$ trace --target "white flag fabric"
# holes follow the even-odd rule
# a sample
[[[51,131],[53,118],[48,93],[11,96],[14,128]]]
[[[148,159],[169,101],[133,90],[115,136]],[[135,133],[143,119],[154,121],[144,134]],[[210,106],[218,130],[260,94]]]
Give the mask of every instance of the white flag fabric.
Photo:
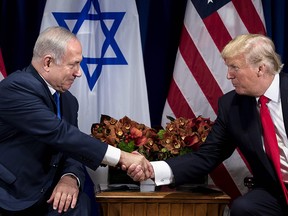
[[[109,115],[117,120],[125,116],[125,115],[134,120],[150,126],[150,118],[147,91],[142,52],[138,14],[135,1],[131,0],[63,0],[59,1],[51,0],[47,0],[43,16],[41,27],[42,31],[49,26],[59,25],[65,27],[75,34],[80,39],[83,49],[83,60],[81,63],[81,67],[83,74],[81,78],[76,79],[70,90],[77,98],[80,106],[78,119],[80,131],[90,134],[92,124],[100,121],[101,114]]]
[[[0,71],[0,81],[4,79],[4,74],[3,76],[2,71]]]
[[[167,99],[165,105],[162,118],[162,126],[164,127],[168,121],[167,116],[192,118],[199,115],[215,120],[216,118],[218,98],[229,91],[233,89],[231,82],[226,79],[227,67],[221,57],[220,53],[225,45],[233,38],[238,35],[245,33],[258,33],[265,34],[265,26],[261,0],[223,0],[219,1],[207,0],[188,0],[186,10],[183,28],[174,68],[173,77]],[[217,168],[214,172],[210,174],[210,183],[214,183],[222,189],[233,198],[245,193],[248,189],[244,186],[243,179],[247,176],[251,176],[248,166],[239,151],[235,151],[233,155]]]

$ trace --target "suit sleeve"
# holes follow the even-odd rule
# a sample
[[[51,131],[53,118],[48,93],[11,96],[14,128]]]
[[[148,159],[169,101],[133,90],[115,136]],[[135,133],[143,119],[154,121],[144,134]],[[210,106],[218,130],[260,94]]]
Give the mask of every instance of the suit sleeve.
[[[11,134],[20,133],[27,134],[27,140],[23,140],[23,142],[28,141],[28,136],[31,137],[41,144],[49,145],[54,148],[68,155],[94,170],[100,165],[106,152],[108,145],[82,132],[75,126],[66,121],[65,119],[59,120],[55,114],[50,92],[45,89],[45,86],[37,80],[28,74],[27,76],[19,76],[1,81],[0,102],[0,116],[3,122],[7,122],[7,127]]]
[[[234,146],[232,140],[229,136],[229,133],[227,127],[227,117],[226,113],[229,111],[226,108],[227,106],[223,104],[223,101],[219,100],[219,109],[217,117],[211,131],[208,136],[205,142],[200,147],[196,152],[189,153],[179,157],[169,159],[166,161],[171,168],[174,175],[175,181],[175,185],[178,185],[186,183],[191,183],[198,178],[203,176],[209,173],[219,165],[223,161],[228,158],[232,154],[235,149],[235,144]]]

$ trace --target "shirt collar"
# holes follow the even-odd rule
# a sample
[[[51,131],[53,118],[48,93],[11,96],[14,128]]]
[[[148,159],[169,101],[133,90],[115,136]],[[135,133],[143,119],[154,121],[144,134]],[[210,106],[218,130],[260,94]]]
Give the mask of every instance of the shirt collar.
[[[276,74],[274,77],[274,78],[271,84],[264,94],[264,96],[265,96],[271,100],[271,101],[278,102],[280,101],[280,97],[279,84],[279,74]],[[257,100],[259,99],[258,97]]]
[[[39,74],[43,80],[44,80],[48,87],[51,93],[52,96],[56,91],[44,78],[40,73]]]

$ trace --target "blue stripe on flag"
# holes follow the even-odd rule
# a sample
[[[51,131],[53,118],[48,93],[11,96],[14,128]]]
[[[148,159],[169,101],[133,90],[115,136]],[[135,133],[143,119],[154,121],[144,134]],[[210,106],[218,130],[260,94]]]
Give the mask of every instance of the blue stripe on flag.
[[[226,4],[232,0],[223,0],[219,1],[213,0],[191,0],[194,5],[194,6],[202,19],[205,19],[203,18],[207,17],[213,13]]]

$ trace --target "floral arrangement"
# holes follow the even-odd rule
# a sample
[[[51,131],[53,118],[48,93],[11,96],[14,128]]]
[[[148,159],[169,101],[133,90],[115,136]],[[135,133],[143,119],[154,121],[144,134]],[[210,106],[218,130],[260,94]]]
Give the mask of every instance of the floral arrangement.
[[[137,151],[145,156],[150,161],[162,160],[184,154],[197,149],[205,140],[214,122],[210,121],[210,119],[199,116],[195,118],[187,119],[182,117],[178,118],[167,117],[170,121],[166,126],[166,128],[157,130],[136,122],[126,116],[119,120],[118,120],[106,115],[102,115],[101,118],[100,123],[96,123],[92,124],[91,131],[92,136],[115,147],[127,152]]]

